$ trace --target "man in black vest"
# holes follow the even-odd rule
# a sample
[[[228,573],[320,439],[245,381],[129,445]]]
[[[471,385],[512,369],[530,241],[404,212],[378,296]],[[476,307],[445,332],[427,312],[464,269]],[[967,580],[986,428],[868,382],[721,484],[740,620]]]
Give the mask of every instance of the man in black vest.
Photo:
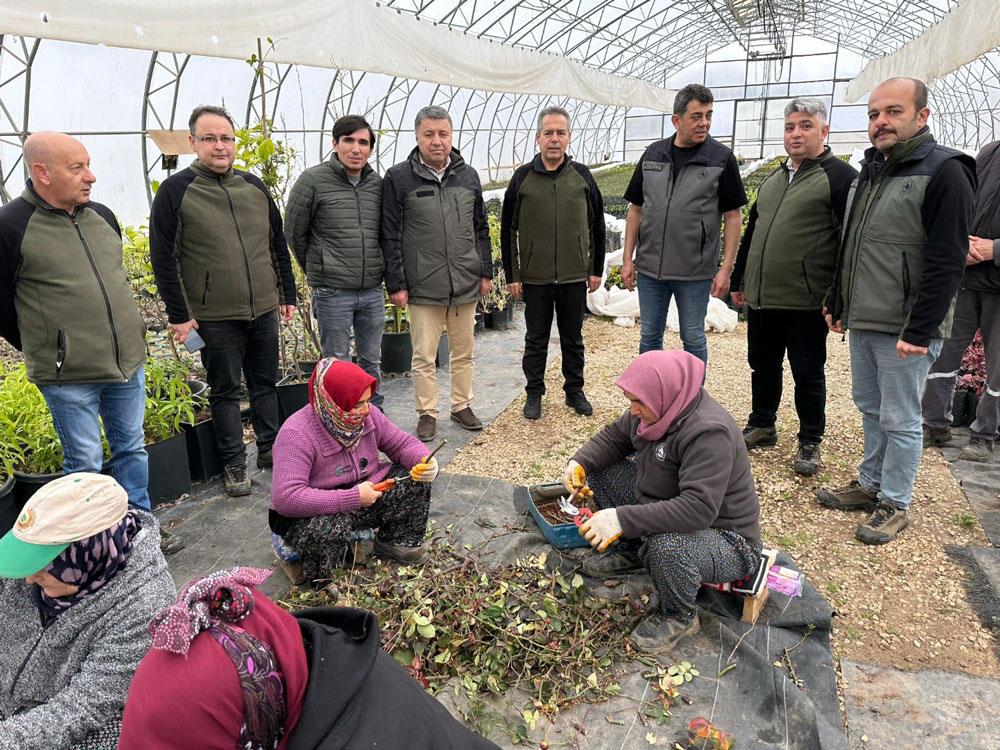
[[[527,382],[524,416],[529,419],[540,419],[548,343],[554,307],[559,331],[566,404],[582,415],[590,416],[594,410],[584,394],[584,351],[582,328],[587,293],[598,289],[604,264],[605,228],[602,197],[587,167],[565,156],[571,138],[570,117],[562,107],[545,107],[539,115],[536,140],[541,152],[516,170],[505,193],[501,222],[501,250],[509,291],[516,299],[524,295],[526,331],[522,366]]]
[[[710,294],[721,299],[727,295],[743,222],[741,208],[747,200],[733,152],[709,136],[714,100],[711,90],[699,84],[688,84],[676,94],[672,119],[676,135],[649,145],[639,162],[624,196],[631,204],[627,215],[622,270],[623,283],[630,291],[638,285],[641,316],[640,352],[662,349],[663,335],[671,298],[676,297],[680,326],[680,336],[685,350],[707,362],[707,345],[704,324]],[[720,224],[724,224],[724,258],[719,268]]]
[[[288,242],[312,289],[313,310],[319,326],[323,356],[349,361],[352,327],[358,365],[376,380],[376,390],[369,402],[381,408],[384,399],[380,386],[381,340],[386,317],[382,288],[384,262],[379,240],[382,180],[368,163],[375,144],[375,134],[368,122],[358,114],[338,118],[333,127],[333,152],[329,161],[305,170],[290,191],[285,217],[285,231]]]
[[[959,368],[965,351],[977,331],[981,329],[985,352],[986,378],[976,412],[976,418],[970,427],[971,438],[960,454],[959,459],[984,462],[992,459],[994,442],[1000,422],[1000,290],[1000,152],[1000,140],[984,147],[977,159],[978,184],[963,282],[957,298],[951,339],[945,342],[940,355],[930,370],[922,400],[924,427],[924,445],[941,445],[951,439],[952,403]]]

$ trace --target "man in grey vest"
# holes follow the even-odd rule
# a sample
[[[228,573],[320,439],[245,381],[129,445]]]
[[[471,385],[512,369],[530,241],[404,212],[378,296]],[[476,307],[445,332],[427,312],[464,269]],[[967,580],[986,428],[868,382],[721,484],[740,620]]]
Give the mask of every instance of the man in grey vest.
[[[827,327],[821,311],[823,297],[832,280],[848,193],[858,171],[834,156],[824,142],[829,132],[824,103],[819,99],[797,98],[785,107],[784,146],[789,158],[764,181],[752,206],[732,277],[733,303],[747,306],[748,362],[751,368],[752,409],[743,435],[748,449],[777,444],[776,417],[782,394],[782,364],[786,352],[795,384],[794,401],[799,420],[798,449],[793,467],[798,474],[815,475],[821,463],[820,445],[825,429],[825,374]]]
[[[680,326],[680,336],[685,350],[707,362],[707,345],[704,324],[710,294],[722,298],[727,295],[741,232],[743,206],[747,200],[733,152],[708,135],[715,102],[710,88],[690,83],[676,94],[672,119],[675,135],[650,145],[639,161],[623,198],[631,203],[626,220],[622,276],[626,288],[632,290],[638,284],[641,319],[640,353],[662,349],[663,335],[671,298],[676,297]],[[724,258],[719,268],[720,224],[724,224],[723,238]]]
[[[378,238],[381,206],[382,179],[368,163],[377,139],[369,123],[360,115],[348,115],[338,119],[333,125],[333,152],[329,161],[305,170],[291,189],[285,215],[285,231],[288,242],[312,289],[313,308],[319,327],[323,356],[349,361],[351,333],[353,327],[357,364],[376,380],[376,391],[369,402],[381,408],[384,398],[380,388],[381,337],[384,329],[385,309],[382,288],[384,261]]]
[[[951,439],[952,403],[959,368],[965,351],[977,331],[981,329],[985,352],[987,376],[976,412],[976,418],[970,427],[971,438],[960,454],[959,459],[984,462],[992,459],[994,442],[1000,422],[1000,290],[1000,152],[1000,141],[995,141],[984,148],[976,159],[978,183],[964,277],[957,299],[951,338],[943,344],[941,354],[930,370],[922,402],[924,425],[924,445],[941,445]]]
[[[922,453],[921,395],[928,372],[950,332],[954,305],[966,260],[975,171],[973,159],[936,143],[927,127],[927,88],[923,82],[908,78],[892,78],[877,86],[868,99],[869,135],[874,147],[867,150],[849,205],[837,269],[823,306],[827,324],[837,334],[849,329],[853,399],[863,418],[864,452],[857,478],[844,488],[820,490],[819,502],[835,509],[871,511],[871,517],[857,529],[856,539],[866,544],[886,544],[908,525],[912,490]]]

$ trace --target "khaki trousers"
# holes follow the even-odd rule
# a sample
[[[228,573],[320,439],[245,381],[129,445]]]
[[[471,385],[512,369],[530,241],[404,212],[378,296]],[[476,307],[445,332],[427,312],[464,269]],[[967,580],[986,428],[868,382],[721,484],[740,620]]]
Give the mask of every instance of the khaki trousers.
[[[449,307],[430,305],[409,305],[410,328],[413,351],[411,371],[418,415],[427,415],[437,418],[438,390],[436,380],[435,359],[442,329],[447,327],[449,346],[451,412],[457,412],[471,405],[473,397],[472,382],[474,367],[474,335],[476,302]]]

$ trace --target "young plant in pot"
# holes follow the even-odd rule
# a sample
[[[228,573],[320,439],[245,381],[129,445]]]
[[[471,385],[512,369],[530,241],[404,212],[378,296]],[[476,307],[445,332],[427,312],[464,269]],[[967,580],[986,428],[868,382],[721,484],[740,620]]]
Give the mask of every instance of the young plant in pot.
[[[194,423],[196,402],[189,382],[189,367],[184,360],[169,357],[161,358],[149,357],[145,365],[147,398],[143,428],[145,433],[149,472],[149,495],[153,506],[175,500],[190,491],[191,487],[187,440],[183,426]]]
[[[24,503],[38,488],[62,475],[62,450],[49,410],[39,389],[27,380],[23,363],[11,364],[0,364],[0,470],[0,482],[9,494],[0,498],[0,523],[13,522]]]
[[[408,309],[401,308],[389,301],[387,293],[385,293],[385,325],[382,339],[381,352],[381,370],[384,375],[395,375],[408,373],[411,369],[412,359],[412,345],[409,326]]]
[[[500,217],[494,214],[490,214],[488,219],[491,242],[491,252],[493,273],[490,292],[483,298],[481,305],[484,315],[485,328],[499,330],[507,330],[513,309],[511,296],[507,290],[507,280],[505,270],[502,263],[502,255],[500,245]]]

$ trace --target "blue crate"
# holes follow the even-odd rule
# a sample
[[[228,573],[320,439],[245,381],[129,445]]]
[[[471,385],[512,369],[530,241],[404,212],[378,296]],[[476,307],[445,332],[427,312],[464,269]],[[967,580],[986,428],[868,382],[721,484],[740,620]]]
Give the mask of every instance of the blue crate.
[[[562,496],[569,497],[569,491],[561,483],[548,483],[519,488],[518,492],[523,493],[521,500],[525,500],[531,514],[546,540],[553,546],[559,549],[568,549],[590,546],[585,538],[579,534],[578,529],[574,523],[570,523],[554,525],[550,523],[541,515],[536,506],[536,501],[544,501],[554,499]]]

